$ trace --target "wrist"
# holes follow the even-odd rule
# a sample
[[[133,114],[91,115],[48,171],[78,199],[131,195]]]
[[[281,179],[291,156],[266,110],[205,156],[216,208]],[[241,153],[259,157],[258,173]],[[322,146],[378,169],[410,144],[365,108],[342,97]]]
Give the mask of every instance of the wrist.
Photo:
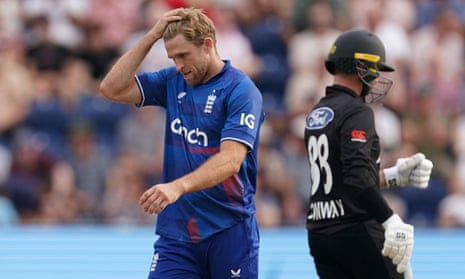
[[[186,179],[181,178],[176,180],[175,179],[174,184],[175,184],[177,189],[180,194],[181,195],[185,194],[189,192],[189,189],[188,182],[184,180]]]
[[[398,169],[395,165],[394,167],[386,168],[383,171],[385,184],[386,188],[388,188],[396,186],[402,186],[400,185]]]
[[[147,32],[143,38],[143,39],[147,45],[149,45],[151,47],[159,40],[161,39],[161,36],[153,32],[149,31],[150,32]]]
[[[385,229],[393,224],[399,224],[404,223],[398,214],[394,214],[392,215],[382,223],[382,225]]]

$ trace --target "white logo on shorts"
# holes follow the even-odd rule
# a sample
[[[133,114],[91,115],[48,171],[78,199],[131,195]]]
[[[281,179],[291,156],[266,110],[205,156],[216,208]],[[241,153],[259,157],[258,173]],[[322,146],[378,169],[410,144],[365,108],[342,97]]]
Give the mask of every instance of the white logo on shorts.
[[[231,278],[238,278],[242,277],[240,275],[241,269],[240,268],[236,270],[238,271],[236,271],[232,269],[230,270],[231,274]]]
[[[156,253],[153,255],[152,262],[150,270],[151,272],[155,271],[157,263],[159,258],[159,254],[157,253]]]

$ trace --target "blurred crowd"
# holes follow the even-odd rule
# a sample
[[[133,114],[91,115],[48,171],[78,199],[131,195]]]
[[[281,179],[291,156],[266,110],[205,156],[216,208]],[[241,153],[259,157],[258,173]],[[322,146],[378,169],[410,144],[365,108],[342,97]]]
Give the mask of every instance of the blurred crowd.
[[[217,27],[217,44],[220,55],[252,77],[263,94],[267,118],[262,130],[259,154],[259,174],[256,200],[258,218],[262,227],[303,225],[309,193],[309,174],[303,138],[305,116],[331,82],[331,76],[325,71],[323,62],[331,45],[340,32],[353,28],[364,28],[378,34],[386,46],[387,62],[397,70],[387,75],[394,80],[394,87],[380,103],[372,105],[382,146],[382,167],[394,165],[397,158],[421,152],[433,161],[434,167],[429,187],[425,191],[411,187],[384,190],[385,198],[405,220],[418,226],[448,228],[465,226],[465,0],[140,0],[0,0],[0,226],[23,224],[93,224],[134,225],[153,224],[156,217],[145,214],[138,204],[138,198],[144,190],[160,181],[164,130],[164,112],[157,108],[144,108],[114,103],[104,99],[98,91],[98,84],[114,61],[146,32],[167,9],[181,6],[202,8],[214,21]],[[163,41],[154,45],[139,71],[154,71],[173,64],[166,56]]]

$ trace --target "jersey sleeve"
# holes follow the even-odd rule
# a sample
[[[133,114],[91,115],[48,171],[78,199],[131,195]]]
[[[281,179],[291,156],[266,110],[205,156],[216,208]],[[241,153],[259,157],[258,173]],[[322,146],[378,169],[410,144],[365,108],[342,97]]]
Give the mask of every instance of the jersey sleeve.
[[[140,107],[143,106],[155,105],[159,106],[166,107],[167,89],[168,81],[169,77],[173,75],[172,68],[168,68],[155,72],[147,72],[138,74],[135,76],[136,82],[140,91],[141,95],[141,103],[137,105]]]
[[[378,173],[376,161],[379,157],[379,140],[375,128],[373,111],[368,107],[364,106],[360,106],[353,110],[345,119],[342,125],[340,135],[341,139],[340,144],[342,165],[345,171],[343,174],[344,184],[346,184],[363,189],[369,187],[377,187],[379,183]]]
[[[261,94],[259,91],[250,79],[244,78],[233,90],[227,101],[226,109],[227,111],[227,119],[221,135],[221,141],[228,140],[238,141],[246,145],[251,151],[258,140],[258,130],[261,123],[264,119],[263,107]]]
[[[363,208],[379,222],[383,221],[394,213],[382,196],[379,189],[379,164],[376,162],[379,157],[379,139],[375,129],[373,111],[367,107],[363,107],[352,114],[347,118],[341,130],[342,145],[341,147],[344,167],[347,171],[344,174],[344,184],[348,187],[352,187],[351,191],[348,191],[359,204]]]

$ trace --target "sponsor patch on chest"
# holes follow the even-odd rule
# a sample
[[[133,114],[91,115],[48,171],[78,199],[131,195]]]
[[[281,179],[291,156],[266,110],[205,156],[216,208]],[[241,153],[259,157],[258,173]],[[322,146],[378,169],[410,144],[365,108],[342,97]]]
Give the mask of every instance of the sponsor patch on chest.
[[[306,125],[306,129],[314,130],[319,129],[321,129],[327,126],[334,118],[334,112],[331,108],[327,107],[321,107],[312,111],[308,117],[307,116]]]

